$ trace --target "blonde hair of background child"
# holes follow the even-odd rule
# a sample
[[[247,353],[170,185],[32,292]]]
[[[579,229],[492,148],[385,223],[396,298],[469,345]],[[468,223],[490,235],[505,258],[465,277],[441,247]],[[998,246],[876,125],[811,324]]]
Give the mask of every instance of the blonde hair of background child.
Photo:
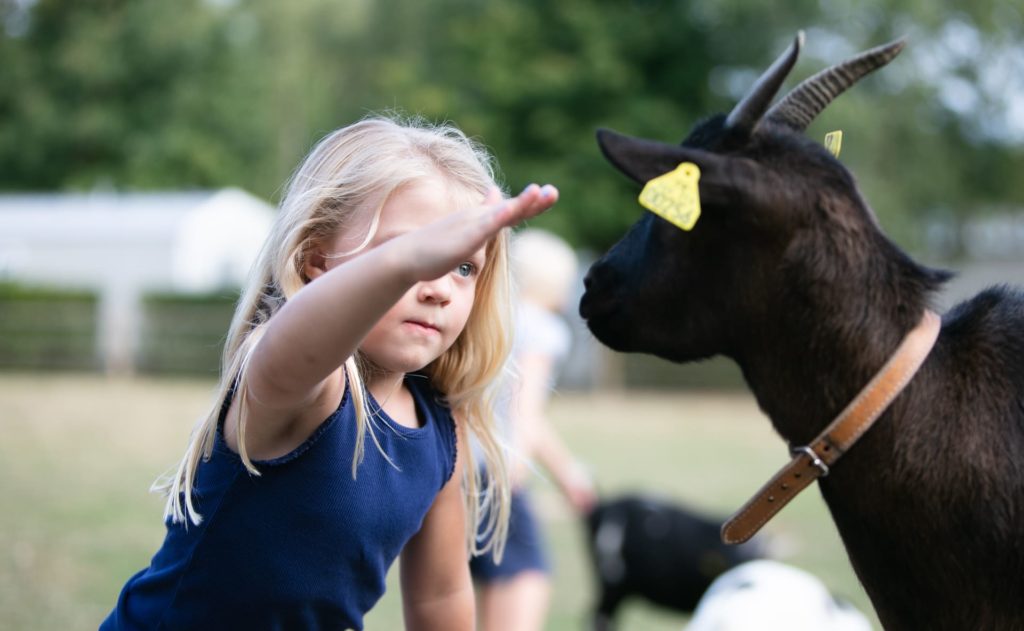
[[[534,302],[552,311],[561,311],[570,296],[570,292],[578,271],[578,258],[574,251],[565,240],[551,232],[536,228],[527,228],[516,233],[512,241],[512,262],[513,274],[519,298]]]
[[[430,178],[441,178],[449,184],[457,209],[479,206],[490,188],[496,186],[493,161],[489,153],[450,124],[431,125],[421,120],[374,116],[332,132],[316,145],[290,179],[273,228],[262,249],[234,313],[223,352],[220,380],[214,404],[193,430],[187,450],[175,473],[155,482],[152,489],[167,494],[165,514],[174,523],[201,522],[193,503],[192,490],[200,460],[211,457],[222,404],[237,381],[239,402],[245,402],[245,380],[240,378],[271,317],[307,283],[302,270],[305,255],[316,241],[336,234],[356,213],[373,212],[371,227],[356,252],[366,247],[376,231],[383,206],[390,195],[402,187]],[[497,378],[502,374],[511,345],[511,314],[508,229],[503,229],[488,245],[471,315],[455,344],[425,369],[431,381],[482,447],[486,475],[474,462],[473,449],[462,448],[467,521],[466,534],[468,548],[473,555],[492,549],[500,557],[506,537],[509,505],[509,479],[505,450],[496,434],[493,412]],[[344,367],[356,410],[357,436],[351,471],[354,479],[363,457],[366,434],[377,443],[357,351]],[[238,441],[240,458],[251,474],[260,475],[245,449],[245,408],[239,416]],[[482,537],[476,536],[480,520],[485,520]]]

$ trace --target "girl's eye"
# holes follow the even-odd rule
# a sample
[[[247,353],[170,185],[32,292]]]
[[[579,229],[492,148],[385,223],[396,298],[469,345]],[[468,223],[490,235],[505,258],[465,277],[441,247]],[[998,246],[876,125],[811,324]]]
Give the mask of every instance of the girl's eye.
[[[469,262],[463,262],[457,267],[455,271],[457,275],[464,278],[468,278],[474,275],[476,271],[476,267],[473,263]]]

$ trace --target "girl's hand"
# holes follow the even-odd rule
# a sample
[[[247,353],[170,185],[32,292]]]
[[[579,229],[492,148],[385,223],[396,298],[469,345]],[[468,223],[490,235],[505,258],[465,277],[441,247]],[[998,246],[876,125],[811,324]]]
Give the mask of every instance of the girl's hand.
[[[501,229],[513,226],[545,211],[558,201],[558,192],[555,186],[530,184],[516,197],[502,201],[499,190],[492,189],[481,207],[454,212],[447,217],[406,235],[394,241],[405,241],[411,255],[412,282],[433,280],[448,273],[486,245]]]
[[[569,467],[560,483],[562,491],[571,507],[580,515],[586,515],[590,513],[597,502],[598,498],[594,482],[588,471],[579,462],[574,462]]]

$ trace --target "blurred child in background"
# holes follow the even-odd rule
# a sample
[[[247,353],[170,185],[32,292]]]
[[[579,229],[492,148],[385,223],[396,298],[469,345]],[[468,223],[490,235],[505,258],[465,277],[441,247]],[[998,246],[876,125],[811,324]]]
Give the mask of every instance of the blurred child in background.
[[[517,305],[509,396],[506,406],[508,417],[506,431],[513,455],[511,516],[504,559],[498,564],[491,553],[472,559],[471,568],[476,587],[481,631],[530,631],[543,629],[550,598],[550,564],[526,486],[534,461],[545,468],[574,511],[585,515],[596,501],[594,486],[589,476],[573,457],[548,420],[546,408],[561,362],[567,357],[571,343],[571,331],[559,314],[571,298],[578,265],[575,253],[562,239],[544,230],[528,229],[514,235],[512,250],[513,275],[517,291]]]

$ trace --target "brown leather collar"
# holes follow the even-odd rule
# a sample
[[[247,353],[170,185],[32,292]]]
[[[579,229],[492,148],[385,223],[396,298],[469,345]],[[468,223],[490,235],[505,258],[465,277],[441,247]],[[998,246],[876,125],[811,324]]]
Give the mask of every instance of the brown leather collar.
[[[784,467],[723,525],[721,531],[722,540],[728,544],[742,543],[751,537],[801,491],[817,478],[826,476],[830,468],[872,425],[910,381],[930,352],[937,338],[941,324],[940,316],[926,309],[921,321],[904,339],[899,347],[883,367],[839,415],[808,445],[791,449],[794,458]]]

